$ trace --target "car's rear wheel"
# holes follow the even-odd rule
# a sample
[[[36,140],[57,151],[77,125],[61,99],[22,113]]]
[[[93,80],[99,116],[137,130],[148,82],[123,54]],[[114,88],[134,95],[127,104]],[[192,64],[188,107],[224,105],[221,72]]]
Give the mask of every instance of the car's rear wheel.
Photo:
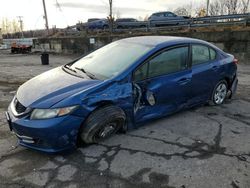
[[[83,142],[88,144],[93,143],[98,143],[110,137],[123,127],[126,118],[125,114],[122,109],[116,106],[113,106],[109,105],[111,106],[106,106],[98,109],[91,114],[87,119],[84,124],[81,128],[80,133],[80,137]]]
[[[212,104],[216,105],[220,105],[221,104],[225,101],[227,94],[228,90],[228,86],[226,81],[224,80],[221,81],[215,86],[212,97]]]

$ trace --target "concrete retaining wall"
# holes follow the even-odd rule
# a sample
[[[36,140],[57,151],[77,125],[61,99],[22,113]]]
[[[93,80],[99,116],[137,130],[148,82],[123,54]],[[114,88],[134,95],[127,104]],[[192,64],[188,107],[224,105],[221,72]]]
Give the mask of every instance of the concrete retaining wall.
[[[143,33],[142,35],[162,35],[179,36],[196,38],[208,41],[216,45],[225,51],[233,54],[243,63],[250,63],[250,31],[225,31],[203,32],[196,32],[192,31],[190,32],[174,33],[160,32],[147,34]],[[44,38],[36,39],[33,41],[35,48],[48,51],[52,51],[58,53],[77,53],[81,54],[88,53],[105,45],[113,41],[128,37],[137,36],[141,35],[135,33],[133,34],[125,34],[115,35],[111,37],[107,35],[107,36],[78,37],[72,38]],[[92,41],[95,44],[91,44]]]

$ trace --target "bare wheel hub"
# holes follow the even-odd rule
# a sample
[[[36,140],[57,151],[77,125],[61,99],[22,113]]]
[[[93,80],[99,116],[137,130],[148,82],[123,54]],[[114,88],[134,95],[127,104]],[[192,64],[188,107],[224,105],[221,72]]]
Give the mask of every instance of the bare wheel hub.
[[[116,128],[117,124],[116,126],[116,123],[110,123],[106,124],[104,128],[101,130],[99,134],[100,138],[104,138],[112,134]]]

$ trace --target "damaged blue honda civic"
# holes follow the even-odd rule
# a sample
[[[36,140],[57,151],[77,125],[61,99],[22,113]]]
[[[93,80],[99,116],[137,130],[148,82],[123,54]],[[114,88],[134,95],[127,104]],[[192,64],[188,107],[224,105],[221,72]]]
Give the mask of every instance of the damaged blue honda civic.
[[[50,153],[60,152],[77,147],[77,143],[99,143],[120,131],[124,132],[134,128],[150,120],[166,116],[181,110],[208,103],[215,105],[221,105],[226,98],[231,98],[237,88],[237,66],[238,60],[232,55],[224,52],[212,44],[201,40],[181,37],[155,36],[145,36],[124,39],[113,42],[87,55],[60,67],[56,68],[37,76],[20,86],[8,109],[6,116],[10,130],[17,136],[20,145],[37,150]]]

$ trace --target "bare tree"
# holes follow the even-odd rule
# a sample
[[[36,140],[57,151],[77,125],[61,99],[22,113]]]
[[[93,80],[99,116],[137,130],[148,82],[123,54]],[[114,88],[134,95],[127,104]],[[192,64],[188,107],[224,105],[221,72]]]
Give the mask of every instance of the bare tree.
[[[9,27],[11,27],[11,23],[10,22],[7,18],[3,18],[2,21],[1,25],[2,31],[3,34],[10,33],[11,32],[11,28]]]
[[[0,28],[2,28],[2,32],[3,34],[12,33],[19,32],[21,31],[19,23],[18,24],[17,20],[10,20],[7,18],[3,18],[0,24]]]
[[[145,14],[145,18],[144,16],[143,21],[148,21],[149,17],[148,13],[146,16]]]
[[[249,9],[250,1],[250,0],[241,0],[242,6],[242,13],[247,13]]]
[[[207,15],[206,10],[203,6],[203,8],[201,7],[202,8],[197,8],[196,11],[196,15],[195,13],[196,17],[205,17]]]
[[[211,3],[210,4],[209,11],[210,15],[214,16],[215,15],[221,15],[232,14],[247,13],[249,8],[250,2],[250,0],[216,0]]]
[[[189,4],[186,4],[180,7],[176,8],[173,12],[178,15],[183,16],[191,16],[194,8],[192,0]]]
[[[18,24],[16,20],[12,20],[11,24],[12,26],[12,30],[14,33],[22,31],[20,29],[20,25]]]
[[[240,2],[239,0],[227,0],[225,1],[224,1],[226,9],[227,9],[227,14],[237,14],[239,12]]]
[[[113,30],[114,23],[113,8],[113,0],[108,0],[108,5],[106,0],[101,0],[102,3],[109,7],[109,12],[107,18],[109,25],[110,31],[112,34]]]
[[[224,14],[224,7],[223,3],[220,2],[222,1],[217,0],[215,1],[214,2],[210,4],[209,11],[209,15],[214,16],[216,16]]]
[[[182,7],[176,9],[175,8],[174,13],[180,16],[189,16],[189,12],[186,8]]]
[[[117,19],[121,18],[121,12],[118,10],[117,9],[115,16],[113,16]]]

